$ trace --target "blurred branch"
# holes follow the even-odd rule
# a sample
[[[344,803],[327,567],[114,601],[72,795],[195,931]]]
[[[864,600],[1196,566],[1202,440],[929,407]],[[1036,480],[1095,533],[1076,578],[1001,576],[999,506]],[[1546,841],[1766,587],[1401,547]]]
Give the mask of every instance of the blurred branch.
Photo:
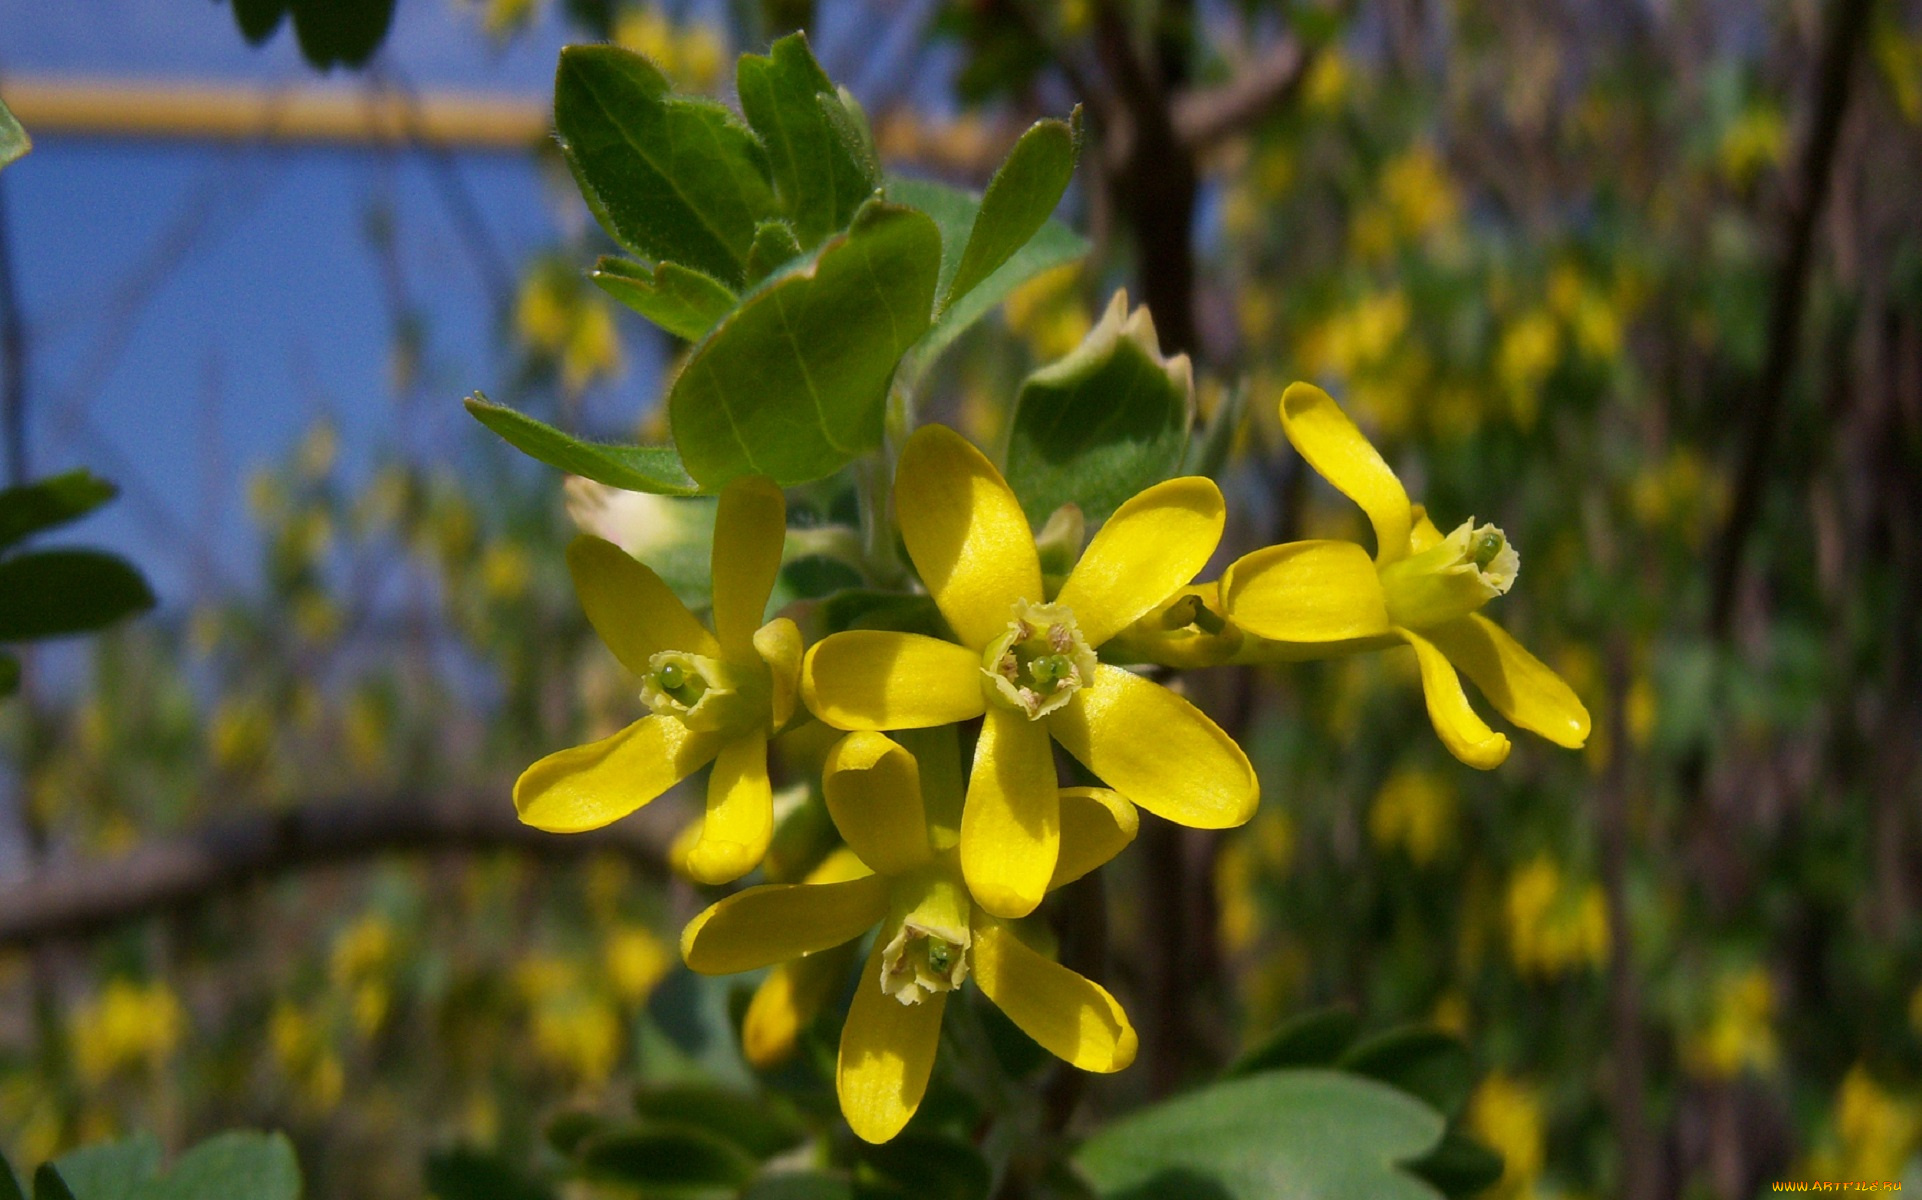
[[[1314,56],[1293,38],[1277,43],[1224,84],[1185,91],[1174,98],[1172,118],[1176,137],[1192,151],[1201,151],[1249,128],[1274,110],[1287,104],[1298,88]]]
[[[181,909],[269,877],[357,861],[385,854],[454,851],[512,851],[543,859],[575,859],[601,851],[624,856],[658,877],[666,873],[666,837],[646,822],[626,821],[591,834],[550,835],[521,824],[502,795],[490,793],[435,796],[400,794],[374,799],[323,802],[220,820],[190,833],[141,847],[112,860],[46,861],[24,879],[0,888],[0,949],[27,946],[51,938],[90,934],[130,920]]]
[[[1774,290],[1768,319],[1766,359],[1741,432],[1740,461],[1730,511],[1712,567],[1710,635],[1725,639],[1731,630],[1737,590],[1748,542],[1759,516],[1763,484],[1768,474],[1783,398],[1795,369],[1809,279],[1815,226],[1829,191],[1841,119],[1847,104],[1855,57],[1871,11],[1871,0],[1833,0],[1818,61],[1815,107],[1796,173],[1785,198],[1783,256]]]

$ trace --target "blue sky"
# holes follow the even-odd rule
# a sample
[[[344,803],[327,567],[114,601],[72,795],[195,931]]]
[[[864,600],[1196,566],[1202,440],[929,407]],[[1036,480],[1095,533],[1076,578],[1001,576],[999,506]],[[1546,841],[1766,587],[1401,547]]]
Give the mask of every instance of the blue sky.
[[[468,391],[501,392],[512,362],[501,351],[486,279],[455,226],[432,166],[420,157],[351,149],[236,146],[66,137],[41,132],[34,151],[1,179],[31,348],[32,462],[35,475],[86,465],[123,484],[124,498],[75,530],[74,538],[125,552],[150,574],[165,608],[177,612],[198,596],[253,581],[256,550],[243,495],[251,468],[282,454],[321,413],[341,427],[348,469],[363,469],[378,450],[401,443],[445,452],[482,433],[457,406]],[[315,84],[287,28],[258,50],[243,43],[225,4],[210,0],[0,0],[0,95],[11,76],[92,77]],[[401,0],[382,66],[412,86],[545,97],[567,28],[553,15],[504,47],[484,35],[471,8],[451,0]],[[458,154],[450,166],[510,268],[557,240],[558,230],[586,219],[570,189],[553,187],[527,156]],[[404,409],[390,387],[391,295],[365,227],[374,210],[390,211],[398,231],[402,288],[428,318],[427,375],[413,406]],[[860,84],[886,80],[889,56],[874,36],[869,4],[826,4],[817,46],[831,71]],[[587,399],[588,422],[615,429],[651,404],[657,373],[653,341],[637,318],[625,325],[631,367],[626,379]],[[876,1],[890,16],[911,15],[926,3]]]

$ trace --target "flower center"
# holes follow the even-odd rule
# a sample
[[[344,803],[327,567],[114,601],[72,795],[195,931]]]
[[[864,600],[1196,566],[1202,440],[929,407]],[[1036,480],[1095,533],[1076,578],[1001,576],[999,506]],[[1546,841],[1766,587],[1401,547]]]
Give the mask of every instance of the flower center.
[[[702,655],[673,650],[657,652],[649,659],[649,672],[643,677],[642,700],[657,714],[674,717],[690,729],[701,731],[732,731],[750,729],[757,723],[766,723],[770,716],[767,680],[722,661]]]
[[[1519,556],[1500,529],[1488,523],[1475,529],[1471,518],[1430,549],[1384,566],[1380,573],[1390,618],[1398,625],[1417,629],[1431,627],[1468,615],[1511,588],[1519,570]]]
[[[988,647],[983,656],[984,689],[990,700],[1022,713],[1033,721],[1063,706],[1079,688],[1092,680],[1097,663],[1096,655],[1079,630],[1072,611],[1062,604],[1039,604],[1024,600],[1018,602],[1007,632]]]
[[[903,923],[883,952],[881,983],[883,990],[904,1005],[917,1004],[935,993],[955,990],[967,979],[969,971],[968,949],[970,941],[967,929],[926,929],[911,919]]]

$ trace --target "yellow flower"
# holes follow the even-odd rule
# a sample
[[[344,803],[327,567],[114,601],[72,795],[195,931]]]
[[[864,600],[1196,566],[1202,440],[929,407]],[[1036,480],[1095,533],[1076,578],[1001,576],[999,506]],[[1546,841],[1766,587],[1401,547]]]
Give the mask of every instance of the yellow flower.
[[[1246,822],[1259,799],[1255,773],[1237,744],[1188,701],[1142,677],[1097,660],[1096,650],[1189,581],[1213,553],[1223,526],[1224,504],[1216,485],[1202,477],[1177,478],[1145,489],[1113,513],[1054,596],[1046,595],[1033,533],[1012,490],[980,452],[945,426],[926,426],[909,439],[899,460],[893,498],[907,552],[960,644],[908,633],[864,630],[834,634],[808,650],[802,673],[803,697],[818,718],[841,730],[913,729],[985,717],[972,768],[961,830],[960,861],[970,891],[987,911],[1007,919],[1027,915],[1040,901],[1055,867],[1061,830],[1050,736],[1106,784],[1157,815],[1198,828],[1226,828]]]
[[[831,816],[858,862],[840,861],[823,873],[838,880],[751,888],[716,903],[690,923],[682,935],[682,957],[698,973],[723,974],[788,963],[777,992],[810,985],[794,973],[879,926],[842,1032],[836,1076],[841,1108],[855,1133],[871,1143],[891,1140],[915,1113],[929,1080],[947,996],[970,977],[1015,1024],[1053,1053],[1083,1070],[1113,1072],[1130,1064],[1138,1039],[1125,1014],[1108,991],[1028,947],[1011,927],[970,901],[958,860],[962,813],[959,750],[953,733],[908,734],[920,757],[879,732],[856,732],[836,743],[823,770],[823,788]],[[1138,818],[1128,802],[1104,789],[1070,788],[1057,793],[1063,839],[1047,887],[1060,887],[1105,863],[1134,837]],[[813,1013],[792,1012],[786,1024],[798,1028]]]
[[[1477,1088],[1469,1104],[1468,1125],[1484,1141],[1501,1154],[1505,1168],[1495,1195],[1505,1198],[1532,1196],[1545,1161],[1545,1131],[1538,1090],[1499,1071],[1489,1074]]]
[[[1298,382],[1287,389],[1280,404],[1284,432],[1304,458],[1334,486],[1359,504],[1375,529],[1378,550],[1372,562],[1362,547],[1343,541],[1306,541],[1268,547],[1238,559],[1219,582],[1227,619],[1268,644],[1238,652],[1252,660],[1325,657],[1406,643],[1415,650],[1430,719],[1450,753],[1471,766],[1489,770],[1506,760],[1510,739],[1488,727],[1469,704],[1456,670],[1464,671],[1499,712],[1512,722],[1568,749],[1582,747],[1591,729],[1589,713],[1565,681],[1477,610],[1513,585],[1520,559],[1498,528],[1468,521],[1444,537],[1409,498],[1392,470],[1325,391]]]
[[[174,992],[162,980],[144,984],[117,977],[110,982],[99,999],[82,1007],[74,1017],[72,1033],[76,1064],[84,1078],[97,1084],[118,1071],[139,1069],[158,1070],[178,1047],[188,1021],[184,1010]]]
[[[1758,965],[1723,975],[1714,984],[1711,1008],[1704,1023],[1682,1041],[1681,1056],[1685,1065],[1695,1074],[1712,1079],[1733,1079],[1748,1071],[1767,1072],[1778,1063],[1780,1050],[1774,1027],[1776,1001],[1769,975]]]
[[[760,624],[780,565],[785,528],[785,501],[779,488],[763,476],[732,481],[720,495],[713,545],[713,633],[699,623],[656,574],[607,541],[581,535],[569,546],[568,563],[589,622],[618,660],[643,681],[641,697],[654,712],[608,738],[550,755],[527,768],[514,787],[515,804],[524,823],[553,832],[579,832],[604,826],[637,810],[712,760],[702,838],[688,857],[688,871],[701,882],[718,883],[737,878],[761,862],[774,826],[767,742],[792,716],[801,650],[800,630],[786,617]]]

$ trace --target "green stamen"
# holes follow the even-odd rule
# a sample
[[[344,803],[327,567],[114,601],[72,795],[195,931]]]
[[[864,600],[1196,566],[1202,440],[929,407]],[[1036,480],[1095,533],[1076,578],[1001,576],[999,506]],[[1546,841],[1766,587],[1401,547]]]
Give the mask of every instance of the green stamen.
[[[1505,546],[1505,538],[1499,533],[1491,530],[1482,534],[1475,542],[1472,558],[1476,566],[1485,570]]]
[[[663,691],[674,692],[680,689],[685,679],[685,675],[682,669],[678,665],[670,663],[661,667],[657,674],[658,683]]]
[[[1029,673],[1036,683],[1046,687],[1070,677],[1075,670],[1074,665],[1066,654],[1056,654],[1039,657],[1029,663]]]
[[[930,936],[926,940],[925,954],[929,967],[935,972],[941,974],[947,973],[952,963],[954,946],[940,937]]]

